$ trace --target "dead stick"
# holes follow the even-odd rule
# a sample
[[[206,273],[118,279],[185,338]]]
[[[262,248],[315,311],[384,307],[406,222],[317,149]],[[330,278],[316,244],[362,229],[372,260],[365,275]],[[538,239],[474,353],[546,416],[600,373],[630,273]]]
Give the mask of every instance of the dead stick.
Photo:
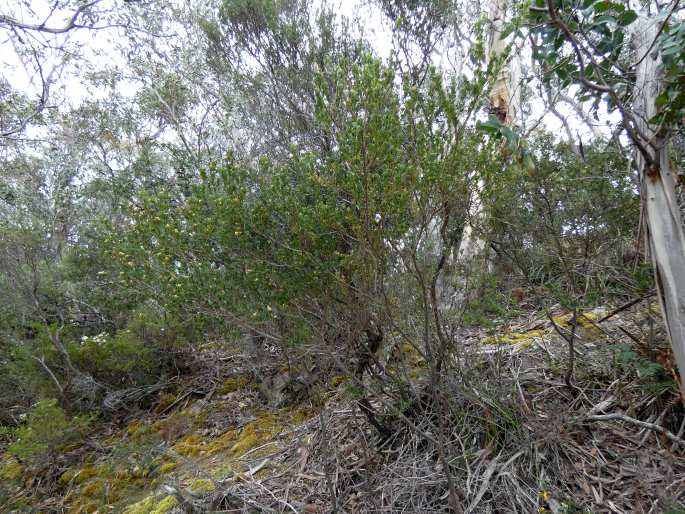
[[[654,295],[656,293],[652,292],[647,295],[632,300],[622,305],[603,317],[596,322],[601,323],[613,317],[621,312]]]
[[[685,445],[685,441],[681,438],[659,425],[642,421],[628,416],[624,414],[616,413],[610,414],[588,416],[586,419],[590,421],[602,421],[621,420],[635,425],[644,428],[650,429],[663,434],[674,442],[680,445]]]

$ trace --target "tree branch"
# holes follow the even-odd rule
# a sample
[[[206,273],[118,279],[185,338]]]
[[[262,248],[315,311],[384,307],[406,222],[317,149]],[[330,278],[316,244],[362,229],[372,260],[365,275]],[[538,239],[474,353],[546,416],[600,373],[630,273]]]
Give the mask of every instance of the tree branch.
[[[603,421],[620,420],[644,428],[658,432],[664,435],[674,442],[680,445],[685,445],[685,441],[681,438],[659,425],[642,421],[628,416],[624,414],[616,413],[609,414],[588,416],[586,419],[590,421]]]
[[[103,0],[95,0],[78,7],[63,27],[49,27],[46,25],[52,13],[48,17],[46,20],[38,24],[25,23],[7,15],[0,15],[0,24],[11,28],[15,28],[23,30],[40,32],[54,34],[62,34],[78,27],[77,22],[78,18],[86,11],[93,6],[101,2]]]

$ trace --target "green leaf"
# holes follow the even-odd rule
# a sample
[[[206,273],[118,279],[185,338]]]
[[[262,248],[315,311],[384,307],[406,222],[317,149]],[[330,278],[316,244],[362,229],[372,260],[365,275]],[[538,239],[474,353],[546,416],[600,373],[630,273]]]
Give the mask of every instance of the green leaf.
[[[500,35],[500,40],[504,40],[507,37],[514,31],[516,27],[513,23],[510,23],[505,26]]]
[[[594,4],[593,9],[597,13],[605,12],[610,9],[617,12],[622,12],[626,9],[621,3],[611,2],[606,0],[602,0]]]
[[[624,12],[619,16],[617,21],[619,26],[624,27],[629,25],[633,23],[638,17],[637,13],[631,10],[627,10],[629,11]]]
[[[610,2],[606,0],[602,0],[594,4],[593,8],[596,13],[599,13],[607,11],[611,5],[611,2]]]
[[[661,55],[662,53],[662,57],[678,54],[683,50],[680,46],[672,46],[662,50]]]
[[[500,130],[501,134],[505,137],[510,145],[511,146],[515,146],[518,142],[518,136],[513,130],[506,126],[501,126]]]
[[[610,15],[604,15],[597,17],[594,21],[592,27],[600,27],[607,24],[611,23],[615,23],[617,21],[615,17]]]
[[[662,107],[668,103],[668,98],[666,94],[662,93],[655,98],[655,105],[658,107]]]
[[[493,134],[500,134],[501,130],[504,126],[497,118],[491,117],[487,121],[483,122],[478,122],[476,126],[477,129],[483,131]]]

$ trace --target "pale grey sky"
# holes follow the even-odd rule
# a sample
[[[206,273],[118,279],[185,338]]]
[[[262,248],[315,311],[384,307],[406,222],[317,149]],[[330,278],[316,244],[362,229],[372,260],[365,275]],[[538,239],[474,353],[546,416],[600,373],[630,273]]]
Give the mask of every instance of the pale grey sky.
[[[89,66],[97,68],[100,64],[124,67],[126,63],[125,58],[115,48],[113,42],[117,35],[117,28],[97,31],[73,31],[60,35],[32,34],[31,44],[39,46],[48,43],[53,47],[79,48]],[[43,76],[52,80],[51,105],[76,105],[85,98],[104,97],[109,93],[103,89],[86,88],[79,77],[84,68],[78,69],[78,59],[65,63],[65,55],[61,51],[48,49],[43,64]],[[362,0],[333,0],[333,5],[340,14],[350,19],[359,20],[365,35],[381,58],[387,59],[392,53],[392,28],[389,22],[371,2]],[[40,96],[40,83],[32,56],[25,53],[25,47],[16,47],[6,32],[1,33],[3,38],[0,42],[0,65],[3,76],[17,89],[26,93],[33,98]],[[8,0],[0,9],[0,14],[9,15],[24,22],[34,23],[45,21],[50,13],[50,0]],[[590,130],[580,122],[571,106],[561,103],[557,107],[559,112],[568,119],[573,131],[578,132],[586,141],[590,136]],[[551,114],[546,114],[542,123],[549,130],[563,139],[564,134],[561,122]],[[71,12],[59,11],[52,13],[47,24],[51,26],[60,26],[66,23]],[[531,99],[530,124],[544,114],[542,100]],[[437,51],[435,56],[436,66],[450,65],[443,52]],[[113,6],[115,0],[102,0],[104,9]],[[312,0],[312,8],[316,9],[320,4],[320,0]],[[132,83],[128,94],[135,94],[135,87]],[[609,130],[601,126],[600,131],[607,134]]]

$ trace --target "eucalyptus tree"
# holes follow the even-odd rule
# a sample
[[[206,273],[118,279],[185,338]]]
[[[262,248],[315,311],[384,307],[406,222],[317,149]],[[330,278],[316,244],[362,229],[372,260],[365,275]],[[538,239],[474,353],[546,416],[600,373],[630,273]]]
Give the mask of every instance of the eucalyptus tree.
[[[93,55],[109,44],[111,35],[126,33],[130,34],[159,33],[159,27],[155,24],[157,9],[148,9],[149,5],[142,2],[129,2],[119,3],[112,0],[92,0],[84,2],[73,0],[57,0],[37,2],[22,0],[12,0],[4,3],[0,10],[0,41],[3,51],[3,80],[10,80],[12,87],[24,89],[27,95],[27,103],[19,110],[10,103],[4,104],[0,126],[0,144],[24,135],[29,126],[47,109],[56,109],[68,94],[69,80],[85,55]]]
[[[520,111],[520,96],[519,71],[520,61],[505,40],[504,27],[507,22],[508,2],[504,0],[491,0],[489,4],[486,37],[487,45],[486,62],[493,77],[492,84],[488,92],[489,100],[488,110],[504,127],[515,125]],[[485,184],[477,169],[472,171],[471,176],[470,206],[462,237],[456,255],[456,260],[466,278],[473,273],[477,275],[486,270],[486,258],[487,242],[479,230],[484,224],[487,208],[483,205],[482,194]],[[462,288],[467,283],[463,281]]]
[[[664,4],[649,2],[634,9],[630,3],[600,0],[558,5],[550,0],[538,0],[529,8],[528,20],[532,29],[541,36],[534,49],[535,59],[549,65],[549,75],[560,78],[562,87],[574,86],[579,100],[592,100],[596,112],[602,104],[611,112],[616,112],[620,120],[619,131],[624,132],[634,149],[634,161],[638,172],[643,209],[642,226],[653,264],[662,312],[681,376],[685,373],[685,234],[682,217],[677,200],[678,181],[669,159],[669,134],[682,128],[685,99],[681,84],[685,73],[685,24],[682,20],[682,10],[677,0]]]

